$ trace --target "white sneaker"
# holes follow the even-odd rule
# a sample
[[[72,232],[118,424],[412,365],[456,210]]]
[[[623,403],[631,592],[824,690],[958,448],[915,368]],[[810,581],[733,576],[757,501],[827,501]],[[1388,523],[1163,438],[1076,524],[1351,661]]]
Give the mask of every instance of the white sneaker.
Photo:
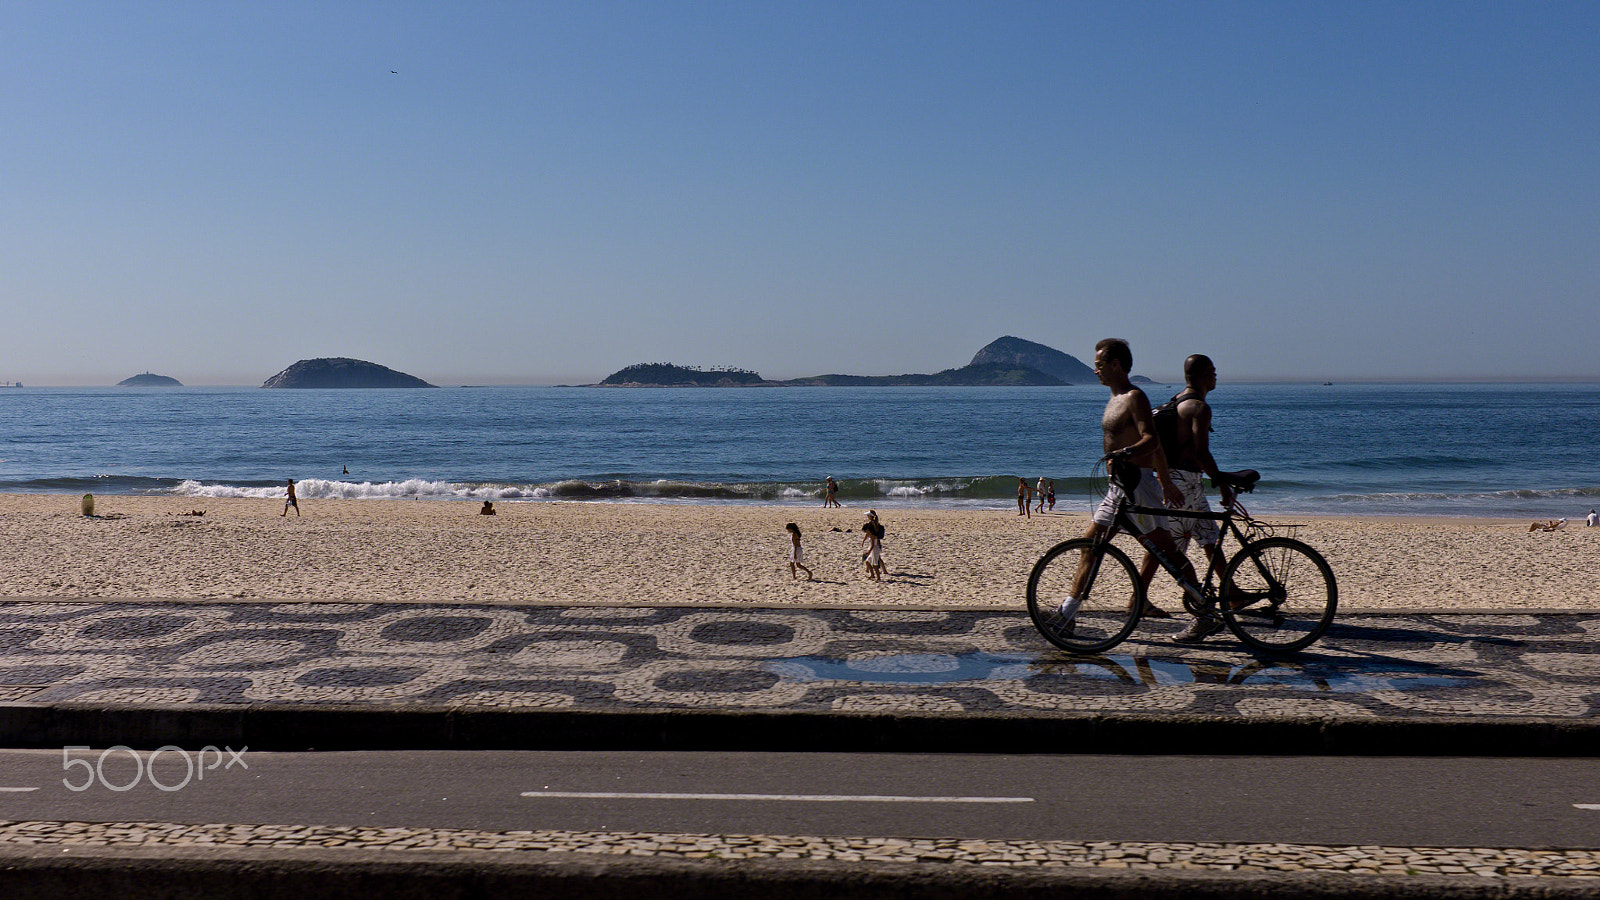
[[[1063,620],[1070,622],[1074,619],[1082,601],[1075,597],[1069,596],[1062,601],[1058,609],[1058,613]]]

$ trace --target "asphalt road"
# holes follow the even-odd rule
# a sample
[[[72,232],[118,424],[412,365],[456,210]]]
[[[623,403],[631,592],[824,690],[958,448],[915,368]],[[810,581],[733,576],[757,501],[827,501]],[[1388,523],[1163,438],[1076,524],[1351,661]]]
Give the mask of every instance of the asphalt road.
[[[0,751],[0,819],[440,827],[491,830],[546,830],[842,836],[950,837],[1009,840],[1269,842],[1444,847],[1600,848],[1600,759],[1242,757],[624,752],[419,752],[263,753],[236,750],[135,752],[96,749],[73,751]]]

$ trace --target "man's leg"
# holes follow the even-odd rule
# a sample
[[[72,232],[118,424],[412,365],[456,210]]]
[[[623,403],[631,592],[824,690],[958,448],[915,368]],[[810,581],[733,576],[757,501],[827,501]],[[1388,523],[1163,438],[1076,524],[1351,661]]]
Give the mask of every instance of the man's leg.
[[[1174,637],[1174,641],[1180,643],[1199,643],[1209,636],[1222,630],[1223,625],[1219,616],[1208,606],[1202,610],[1184,630]],[[1220,548],[1215,544],[1202,545],[1214,564],[1221,564],[1216,562],[1221,558]],[[1191,564],[1188,568],[1190,580],[1198,586],[1198,579]]]

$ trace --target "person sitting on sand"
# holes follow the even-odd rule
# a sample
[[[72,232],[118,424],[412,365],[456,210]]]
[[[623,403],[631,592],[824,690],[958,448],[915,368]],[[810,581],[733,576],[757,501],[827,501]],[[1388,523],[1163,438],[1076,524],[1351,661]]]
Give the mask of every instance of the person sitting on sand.
[[[788,522],[785,527],[790,534],[791,540],[791,546],[789,560],[789,566],[792,578],[798,579],[798,571],[805,571],[808,581],[815,581],[812,571],[804,565],[804,552],[801,543],[801,533],[797,524],[793,522]]]
[[[485,515],[492,516],[498,514],[491,501],[485,500],[479,511],[480,515]]]
[[[1594,509],[1591,509],[1585,520],[1587,526],[1600,526],[1600,512],[1598,512]]]

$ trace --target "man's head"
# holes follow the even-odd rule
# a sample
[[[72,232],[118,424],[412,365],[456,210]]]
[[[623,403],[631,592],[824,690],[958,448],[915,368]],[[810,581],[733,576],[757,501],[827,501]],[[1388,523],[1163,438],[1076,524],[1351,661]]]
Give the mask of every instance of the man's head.
[[[1106,378],[1113,372],[1120,372],[1120,380],[1126,380],[1132,368],[1132,353],[1127,341],[1119,338],[1107,338],[1098,342],[1095,347],[1094,368],[1097,376],[1102,384],[1111,384]]]
[[[1208,356],[1201,354],[1195,354],[1188,357],[1184,363],[1184,373],[1186,384],[1195,389],[1208,392],[1216,387],[1216,370],[1214,364]]]

